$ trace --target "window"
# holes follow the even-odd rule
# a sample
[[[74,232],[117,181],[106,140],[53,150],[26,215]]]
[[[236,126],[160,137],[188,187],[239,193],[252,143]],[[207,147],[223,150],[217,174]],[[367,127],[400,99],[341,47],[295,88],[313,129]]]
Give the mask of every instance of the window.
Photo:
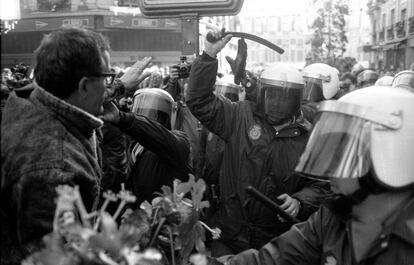
[[[118,6],[124,6],[137,7],[139,6],[138,1],[139,0],[118,0]]]
[[[254,18],[254,23],[255,27],[254,28],[256,33],[261,33],[262,27],[260,18],[256,18],[255,20]]]
[[[291,45],[296,45],[296,39],[291,39],[290,42]]]
[[[281,19],[279,16],[278,21],[278,32],[281,32]]]
[[[301,62],[304,61],[303,55],[303,51],[302,50],[298,50],[297,53],[297,61]]]
[[[391,9],[390,18],[390,27],[392,27],[394,25],[395,21],[395,9]]]
[[[291,50],[290,53],[290,59],[289,57],[290,60],[288,61],[294,62],[295,60],[295,50]]]
[[[382,27],[380,28],[385,28],[386,26],[386,14],[384,14],[386,13],[382,14],[382,26],[381,24]]]
[[[407,14],[406,9],[402,9],[401,12],[401,21],[405,21],[406,19]]]
[[[297,43],[298,45],[298,46],[302,47],[304,42],[304,40],[302,39],[298,39]]]

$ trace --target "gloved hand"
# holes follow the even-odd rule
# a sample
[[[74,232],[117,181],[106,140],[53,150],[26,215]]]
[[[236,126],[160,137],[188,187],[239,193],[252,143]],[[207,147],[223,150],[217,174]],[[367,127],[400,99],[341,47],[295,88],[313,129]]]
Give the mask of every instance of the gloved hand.
[[[238,40],[238,48],[237,55],[235,60],[228,56],[225,57],[231,68],[234,75],[234,83],[238,85],[246,78],[246,71],[247,49],[247,45],[244,39],[242,38]]]
[[[133,89],[137,87],[144,79],[148,77],[151,73],[147,71],[143,71],[148,67],[151,62],[152,58],[150,57],[145,57],[142,61],[138,61],[133,65],[131,67],[120,79],[126,89]]]
[[[206,37],[205,47],[205,51],[210,57],[215,58],[216,58],[217,54],[223,49],[225,45],[229,42],[232,37],[232,35],[226,35],[223,37],[224,30],[220,30],[222,31],[212,31],[207,34],[211,34],[214,38],[219,39],[215,42],[209,42]]]

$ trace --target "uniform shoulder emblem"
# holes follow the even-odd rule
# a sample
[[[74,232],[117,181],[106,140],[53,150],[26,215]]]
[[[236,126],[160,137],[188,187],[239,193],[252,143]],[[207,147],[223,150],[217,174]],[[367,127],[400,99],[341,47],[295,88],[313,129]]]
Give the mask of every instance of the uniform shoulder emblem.
[[[252,126],[249,131],[249,138],[252,140],[258,140],[260,137],[262,133],[262,128],[258,125],[256,124]]]

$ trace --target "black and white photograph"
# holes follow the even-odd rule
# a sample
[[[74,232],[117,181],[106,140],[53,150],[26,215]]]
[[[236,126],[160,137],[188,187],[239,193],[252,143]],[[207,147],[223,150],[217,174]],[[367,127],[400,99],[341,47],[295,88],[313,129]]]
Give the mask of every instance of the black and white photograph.
[[[0,0],[1,94],[0,265],[414,265],[414,0]]]

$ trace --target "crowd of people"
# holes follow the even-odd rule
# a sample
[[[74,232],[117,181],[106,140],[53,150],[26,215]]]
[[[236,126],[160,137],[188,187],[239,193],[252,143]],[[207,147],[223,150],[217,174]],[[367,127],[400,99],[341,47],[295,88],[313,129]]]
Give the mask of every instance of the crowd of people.
[[[144,200],[151,201],[163,185],[172,186],[175,178],[186,182],[190,173],[209,184],[206,194],[211,206],[205,214],[205,222],[221,229],[221,237],[210,241],[211,263],[245,264],[411,264],[414,260],[414,165],[414,69],[402,71],[392,76],[380,76],[376,71],[356,65],[351,72],[341,73],[333,67],[323,63],[312,63],[300,70],[283,63],[272,64],[258,74],[246,70],[247,46],[243,39],[239,40],[237,58],[227,58],[234,75],[222,76],[218,71],[217,55],[233,36],[211,31],[217,42],[205,41],[205,50],[187,68],[172,67],[166,77],[159,71],[150,71],[152,57],[146,57],[122,72],[111,67],[110,44],[101,34],[86,29],[62,28],[45,36],[34,54],[35,60],[32,76],[27,65],[3,70],[1,93],[1,243],[1,264],[18,264],[28,255],[41,248],[43,236],[52,230],[55,207],[56,187],[61,184],[78,185],[87,210],[91,211],[102,204],[102,192],[108,190],[119,191],[124,185],[138,200],[127,207],[136,210]],[[246,191],[246,187],[253,187],[279,206],[290,219],[286,219]]]

